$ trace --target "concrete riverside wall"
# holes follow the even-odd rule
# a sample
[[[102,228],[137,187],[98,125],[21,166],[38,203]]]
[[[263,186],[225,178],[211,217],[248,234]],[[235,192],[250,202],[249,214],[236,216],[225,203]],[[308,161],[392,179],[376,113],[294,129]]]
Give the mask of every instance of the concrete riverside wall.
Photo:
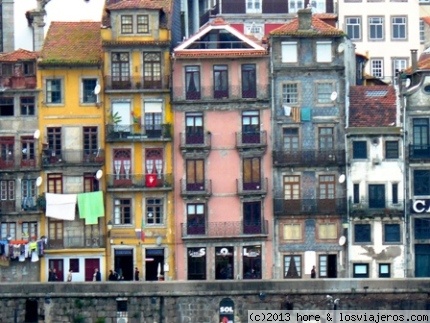
[[[219,322],[219,306],[222,299],[228,296],[234,303],[235,323],[247,322],[247,310],[312,309],[327,310],[331,308],[327,300],[327,294],[339,299],[338,309],[374,310],[407,309],[425,310],[430,308],[430,280],[422,279],[353,280],[349,279],[309,279],[305,280],[233,281],[163,282],[117,282],[57,283],[30,283],[16,284],[4,283],[0,284],[0,322],[26,322],[26,317],[29,313],[28,303],[36,304],[37,312],[37,322],[50,322],[54,323],[69,322],[102,323],[122,322],[137,323],[210,323]],[[118,303],[127,304],[127,314],[117,312]],[[127,320],[118,320],[119,315],[127,315]]]

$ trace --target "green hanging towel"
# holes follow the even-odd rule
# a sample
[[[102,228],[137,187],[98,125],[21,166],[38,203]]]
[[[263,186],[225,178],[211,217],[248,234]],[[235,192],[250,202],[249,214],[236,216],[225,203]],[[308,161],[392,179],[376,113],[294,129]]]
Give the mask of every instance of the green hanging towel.
[[[85,219],[85,224],[88,225],[98,224],[98,217],[104,217],[104,213],[103,191],[95,191],[97,192],[81,193],[77,195],[79,212],[79,216],[81,219]]]

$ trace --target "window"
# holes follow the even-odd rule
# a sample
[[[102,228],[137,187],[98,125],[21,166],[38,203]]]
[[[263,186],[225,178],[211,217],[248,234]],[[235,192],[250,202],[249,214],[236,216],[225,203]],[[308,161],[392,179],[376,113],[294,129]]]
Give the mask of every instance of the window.
[[[244,64],[241,66],[242,78],[242,98],[256,98],[257,95],[256,90],[256,65],[254,64]]]
[[[319,149],[322,150],[332,150],[334,147],[334,129],[331,127],[321,127],[319,128],[318,129],[318,141]]]
[[[22,197],[21,206],[24,211],[32,210],[36,210],[36,201],[37,197],[36,191],[37,193],[36,186],[36,180],[34,179],[22,179],[21,182],[21,193]]]
[[[32,137],[23,136],[22,138],[21,136],[21,166],[25,167],[34,166],[36,165],[35,154],[35,139]]]
[[[398,159],[399,157],[399,145],[398,141],[386,141],[385,144],[385,158],[388,159]]]
[[[382,78],[384,77],[383,64],[383,60],[381,59],[371,59],[370,61],[371,75],[377,78]]]
[[[396,183],[392,183],[392,202],[393,204],[397,204],[399,203],[398,190],[398,184]]]
[[[0,208],[1,212],[11,212],[15,211],[15,180],[0,180]]]
[[[60,79],[47,79],[46,82],[46,97],[45,99],[46,103],[51,104],[58,104],[62,103],[63,98],[62,97],[62,80]]]
[[[201,203],[189,203],[191,204],[187,204],[187,233],[188,235],[199,234],[205,234],[205,222],[206,224],[205,215],[205,204]]]
[[[230,279],[235,279],[234,272],[234,251],[233,247],[227,247],[221,246],[223,247],[215,247],[215,279],[223,279],[221,280]]]
[[[400,228],[400,224],[386,224],[388,223],[384,224],[384,243],[400,243],[401,241],[401,235]]]
[[[97,79],[93,78],[89,79],[82,79],[82,103],[96,103],[97,101],[97,95],[94,91],[96,86],[98,83]]]
[[[354,141],[353,144],[353,158],[356,159],[366,159],[367,157],[367,142],[365,141]]]
[[[299,141],[298,128],[283,128],[283,149],[286,151],[297,151],[299,147]]]
[[[164,223],[163,206],[163,199],[161,198],[146,198],[146,223],[149,225],[153,225],[162,224]]]
[[[213,71],[214,93],[214,98],[227,98],[228,96],[228,69],[227,65],[216,65],[213,67]]]
[[[49,245],[54,247],[61,248],[63,247],[64,227],[64,221],[62,220],[49,219],[48,222],[48,228],[49,236],[48,243]]]
[[[416,196],[421,196],[430,195],[430,170],[415,170],[414,169],[413,174],[414,192],[412,193]]]
[[[300,177],[298,176],[284,176],[284,199],[287,200],[298,200],[300,197]]]
[[[79,268],[79,258],[72,258],[70,259],[69,260],[69,269],[73,271],[71,272],[78,273],[80,271]]]
[[[317,103],[322,104],[332,103],[331,102],[331,93],[332,95],[334,89],[333,87],[333,83],[329,82],[321,82],[316,84],[316,92],[317,98],[316,96]]]
[[[186,66],[185,69],[185,77],[186,95],[186,99],[189,100],[193,100],[200,99],[200,67],[198,66]]]
[[[261,270],[262,266],[261,261],[261,245],[257,245],[253,246],[249,246],[243,247],[242,251],[243,277],[245,279],[261,279],[262,275]]]
[[[258,234],[262,233],[261,218],[261,201],[255,201],[251,202],[243,202],[243,234]]]
[[[83,138],[84,154],[86,158],[87,159],[92,161],[99,153],[98,142],[98,128],[96,127],[83,127]]]
[[[133,33],[133,16],[129,15],[122,15],[121,18],[121,33],[124,34],[129,34]]]
[[[22,64],[22,68],[24,76],[34,76],[35,74],[35,66],[34,62],[23,62]]]
[[[161,74],[161,53],[157,52],[158,53],[143,53],[143,64],[144,80],[143,85],[144,89],[161,89],[162,85]]]
[[[331,42],[321,41],[317,41],[316,44],[316,61],[319,62],[331,62],[332,60],[332,44]]]
[[[35,114],[35,98],[33,97],[20,97],[20,104],[21,116],[34,116]]]
[[[3,63],[1,65],[1,72],[2,76],[12,76],[13,72],[13,64]]]
[[[353,277],[356,278],[369,278],[369,265],[367,264],[360,264],[354,263],[353,266]]]
[[[391,275],[390,264],[379,264],[379,278],[390,278]]]
[[[298,84],[296,83],[288,83],[282,85],[282,92],[283,104],[297,104],[298,102]]]
[[[423,19],[420,19],[419,24],[419,29],[420,43],[424,43],[425,41],[425,23]]]
[[[246,13],[261,13],[261,1],[263,0],[246,0],[247,5],[246,8]]]
[[[37,240],[38,238],[38,226],[36,221],[32,222],[22,222],[21,229],[22,235],[22,239],[27,240],[33,240],[31,239]]]
[[[114,224],[117,225],[130,224],[132,223],[131,214],[131,199],[115,199],[114,202]]]
[[[185,138],[186,144],[203,144],[204,142],[203,119],[203,114],[201,113],[186,113],[186,131]]]
[[[337,224],[335,223],[319,223],[318,226],[318,239],[325,240],[334,240],[338,238],[338,231]]]
[[[130,66],[129,53],[125,52],[115,52],[111,54],[111,64],[112,84],[113,89],[126,89],[130,88]]]
[[[63,192],[63,187],[62,174],[57,174],[49,173],[51,174],[47,174],[47,188],[49,193],[53,193],[62,194]]]
[[[413,118],[413,140],[412,151],[413,157],[429,157],[429,120],[426,118]]]
[[[247,32],[244,34],[251,34],[255,36],[256,38],[261,39],[264,34],[264,24],[257,24],[254,22],[250,23],[252,24],[246,23],[245,24],[244,30]]]
[[[114,169],[115,175],[114,180],[116,185],[124,185],[131,184],[131,149],[114,149],[113,153],[114,155]]]
[[[242,114],[242,143],[255,144],[260,143],[260,124],[259,111],[244,111]]]
[[[187,267],[188,280],[206,280],[206,248],[202,247],[203,248],[187,248]]]
[[[414,237],[417,241],[418,240],[430,239],[430,219],[428,218],[415,218],[414,221]]]
[[[99,190],[99,179],[98,181],[94,174],[95,173],[84,173],[83,178],[83,192],[94,192]]]
[[[408,59],[400,58],[394,58],[392,59],[393,77],[393,83],[397,85],[398,79],[397,77],[400,72],[404,70],[408,67]]]
[[[349,17],[347,18],[346,19],[346,29],[348,37],[352,40],[361,40],[361,17]]]
[[[162,133],[162,108],[163,102],[160,100],[145,100],[144,102],[145,134],[150,138],[157,138],[161,137]]]
[[[369,198],[369,208],[385,208],[386,204],[385,195],[385,185],[383,184],[372,184],[368,186]]]
[[[297,63],[298,61],[298,47],[297,42],[282,42],[281,47],[282,45],[282,63]]]
[[[405,17],[392,17],[391,20],[392,35],[391,36],[392,40],[406,40],[407,38],[407,18]]]
[[[54,158],[61,159],[62,147],[62,140],[61,127],[51,127],[47,128],[47,137],[49,153],[51,160]]]
[[[1,222],[1,234],[0,236],[2,240],[6,240],[8,237],[12,239],[10,240],[15,240],[17,239],[16,224],[15,222]]]
[[[369,224],[355,224],[354,227],[354,242],[357,243],[370,243],[371,241],[371,225]]]
[[[355,183],[353,185],[353,203],[355,204],[359,204],[360,202],[360,191],[359,187],[360,188],[359,184]]]
[[[163,168],[163,148],[146,148],[145,151],[145,165],[146,187],[159,187],[163,185],[163,175],[164,177]]]
[[[147,15],[137,15],[137,32],[138,34],[145,33],[149,33],[149,16]]]
[[[14,99],[11,97],[0,97],[0,116],[14,116]]]
[[[186,182],[187,188],[186,186],[187,191],[205,191],[204,174],[204,159],[190,159],[186,161]]]
[[[290,223],[288,224],[283,224],[283,238],[284,240],[293,241],[298,241],[303,239],[302,225],[299,223]]]
[[[304,9],[304,0],[288,0],[288,8],[289,8],[288,12],[291,13],[295,13],[299,11],[297,10]]]
[[[0,168],[12,168],[14,165],[14,146],[15,148],[14,141],[14,137],[0,137]]]
[[[243,190],[261,190],[261,161],[259,157],[252,158],[243,158]]]
[[[313,0],[311,1],[312,11],[314,13],[326,13],[326,1],[324,0]]]
[[[370,17],[368,18],[369,24],[369,40],[378,41],[384,40],[384,18],[382,17]]]
[[[301,278],[302,274],[302,261],[301,256],[297,255],[287,255],[289,256],[284,256],[284,278]]]

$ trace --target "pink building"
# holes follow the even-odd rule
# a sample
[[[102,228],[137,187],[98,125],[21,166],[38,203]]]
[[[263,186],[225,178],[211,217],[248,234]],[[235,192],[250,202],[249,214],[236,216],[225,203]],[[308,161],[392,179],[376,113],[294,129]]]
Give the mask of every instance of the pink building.
[[[268,50],[264,45],[245,36],[219,18],[211,23],[205,25],[193,36],[175,48],[172,59],[173,81],[174,136],[176,143],[174,149],[175,203],[176,253],[176,271],[178,280],[247,279],[272,279],[273,249],[272,245],[273,229],[272,188],[271,127],[271,113],[269,97]]]

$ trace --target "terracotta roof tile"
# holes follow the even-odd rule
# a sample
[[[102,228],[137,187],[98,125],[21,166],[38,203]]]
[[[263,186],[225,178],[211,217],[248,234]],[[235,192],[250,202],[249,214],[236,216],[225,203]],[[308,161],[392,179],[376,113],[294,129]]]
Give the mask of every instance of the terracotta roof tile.
[[[344,32],[330,25],[319,19],[317,15],[313,15],[311,19],[312,29],[308,30],[299,30],[299,19],[297,18],[293,19],[292,21],[278,28],[271,31],[269,36],[304,36],[308,37],[323,36],[345,36]]]
[[[385,127],[390,126],[396,121],[397,101],[396,91],[393,86],[375,85],[377,86],[354,86],[350,87],[350,98],[349,121],[350,127]]]
[[[0,61],[3,62],[8,62],[27,61],[35,60],[39,57],[39,52],[30,51],[23,49],[18,49],[12,52],[0,54]]]
[[[257,50],[254,49],[250,50],[229,50],[219,51],[205,50],[197,50],[199,51],[194,50],[191,52],[183,51],[179,51],[175,52],[175,58],[220,58],[220,57],[225,58],[235,58],[258,57],[262,57],[267,56],[268,52],[265,50]]]
[[[41,65],[49,64],[64,65],[89,64],[99,64],[102,58],[101,51],[101,35],[100,30],[101,26],[101,22],[52,22],[46,36],[41,54]]]

